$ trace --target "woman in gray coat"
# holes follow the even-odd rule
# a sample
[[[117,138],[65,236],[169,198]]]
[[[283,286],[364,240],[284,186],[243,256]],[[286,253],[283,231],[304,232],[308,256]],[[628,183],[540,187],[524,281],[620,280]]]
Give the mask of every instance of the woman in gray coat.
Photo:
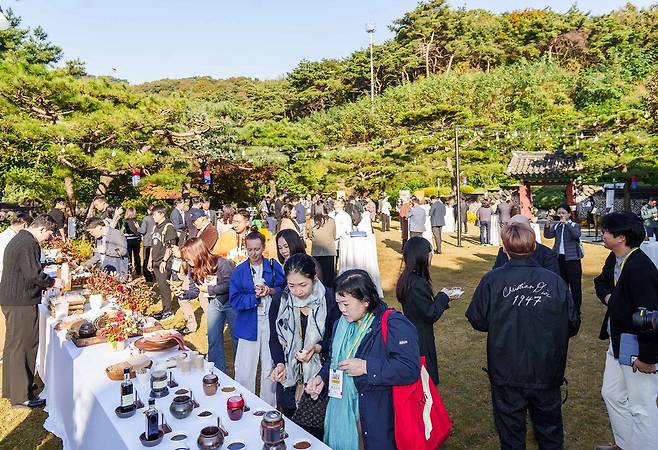
[[[558,261],[560,269],[560,274],[563,279],[569,286],[576,309],[580,314],[580,309],[582,301],[582,289],[581,285],[582,273],[582,269],[581,260],[584,256],[580,242],[581,230],[579,224],[571,220],[571,211],[569,205],[563,204],[557,208],[557,222],[553,222],[549,216],[544,229],[544,238],[555,238],[553,249],[558,255]]]

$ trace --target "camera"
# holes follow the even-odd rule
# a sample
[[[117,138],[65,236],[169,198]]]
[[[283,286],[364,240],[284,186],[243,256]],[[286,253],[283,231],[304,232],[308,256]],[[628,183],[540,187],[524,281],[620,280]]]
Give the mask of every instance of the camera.
[[[649,330],[653,330],[654,332],[658,332],[658,311],[651,311],[646,308],[640,307],[637,312],[632,315],[633,326],[638,329],[644,331]]]

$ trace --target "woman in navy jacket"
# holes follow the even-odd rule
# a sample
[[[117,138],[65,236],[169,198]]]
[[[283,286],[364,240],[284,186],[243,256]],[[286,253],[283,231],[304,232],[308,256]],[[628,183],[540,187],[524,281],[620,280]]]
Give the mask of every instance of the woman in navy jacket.
[[[544,228],[544,237],[549,239],[555,238],[553,249],[558,255],[558,262],[562,279],[568,284],[573,299],[574,305],[580,314],[582,299],[582,289],[581,285],[582,275],[582,269],[581,260],[584,256],[582,250],[580,240],[581,230],[579,225],[571,220],[571,214],[569,205],[564,204],[557,207],[557,214],[560,220],[556,223],[552,223],[549,217]]]
[[[389,314],[387,344],[383,340],[381,325],[382,317],[388,306],[379,299],[374,283],[368,273],[362,270],[347,270],[335,280],[336,300],[342,315],[334,327],[332,346],[329,358],[317,376],[308,383],[306,392],[316,399],[329,382],[330,372],[334,378],[338,370],[342,375],[341,399],[333,397],[330,389],[330,399],[325,420],[325,444],[343,450],[358,450],[361,441],[366,450],[395,450],[394,413],[392,399],[392,386],[407,385],[416,381],[420,373],[418,338],[415,327],[399,311]],[[341,342],[341,335],[350,336],[341,330],[351,325],[356,338]],[[349,410],[346,416],[344,407],[351,404],[354,409],[358,403],[358,410]]]

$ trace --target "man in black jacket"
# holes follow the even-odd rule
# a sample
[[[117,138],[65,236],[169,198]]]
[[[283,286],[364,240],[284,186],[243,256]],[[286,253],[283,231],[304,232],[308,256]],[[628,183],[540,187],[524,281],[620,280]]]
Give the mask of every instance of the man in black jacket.
[[[611,250],[601,273],[594,281],[597,296],[608,309],[601,328],[600,339],[610,339],[603,379],[602,393],[608,412],[616,444],[609,446],[599,446],[598,449],[658,449],[658,410],[655,405],[658,394],[658,376],[655,371],[658,360],[658,334],[653,332],[642,332],[633,326],[632,315],[640,306],[653,310],[658,309],[658,270],[650,259],[639,247],[645,237],[645,231],[641,219],[633,213],[611,213],[603,217],[602,225],[604,246]],[[620,360],[622,339],[628,340],[637,335],[637,359],[626,361]]]
[[[536,247],[531,256],[540,266],[553,272],[560,276],[560,271],[557,254],[551,249],[543,244],[537,243]],[[502,247],[499,250],[499,251],[492,270],[502,266],[509,261],[509,258]],[[530,221],[526,216],[519,214],[507,220],[510,223],[520,223],[526,225],[531,231]]]
[[[49,215],[41,215],[35,219],[26,230],[21,230],[7,245],[3,258],[4,268],[0,282],[0,304],[6,320],[6,336],[3,353],[4,357],[3,366],[2,396],[9,399],[15,406],[41,407],[45,405],[45,400],[38,397],[33,390],[36,359],[39,339],[38,332],[39,321],[38,306],[41,301],[42,291],[53,286],[61,288],[61,283],[45,274],[40,263],[40,245],[51,237],[57,226],[54,220]]]
[[[517,223],[504,226],[501,236],[505,250],[511,259],[509,263],[486,274],[477,288],[465,316],[476,330],[487,332],[488,373],[490,378],[494,418],[502,449],[525,449],[526,431],[526,411],[529,410],[540,449],[563,449],[563,431],[560,387],[564,380],[569,338],[577,333],[580,323],[580,319],[566,284],[558,275],[541,267],[530,257],[536,246],[534,231],[523,225]]]

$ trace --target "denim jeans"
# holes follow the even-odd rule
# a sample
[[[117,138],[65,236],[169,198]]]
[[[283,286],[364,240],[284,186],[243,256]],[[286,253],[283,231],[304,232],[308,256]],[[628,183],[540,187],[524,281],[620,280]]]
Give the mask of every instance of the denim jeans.
[[[488,221],[480,221],[480,244],[489,244],[490,242],[490,222]]]
[[[216,298],[209,301],[207,313],[208,357],[208,361],[214,362],[216,367],[226,374],[226,364],[224,348],[224,331],[225,323],[228,322],[229,330],[232,343],[233,354],[234,356],[237,348],[237,339],[235,335],[235,323],[236,313],[232,308],[229,301],[222,305]]]

